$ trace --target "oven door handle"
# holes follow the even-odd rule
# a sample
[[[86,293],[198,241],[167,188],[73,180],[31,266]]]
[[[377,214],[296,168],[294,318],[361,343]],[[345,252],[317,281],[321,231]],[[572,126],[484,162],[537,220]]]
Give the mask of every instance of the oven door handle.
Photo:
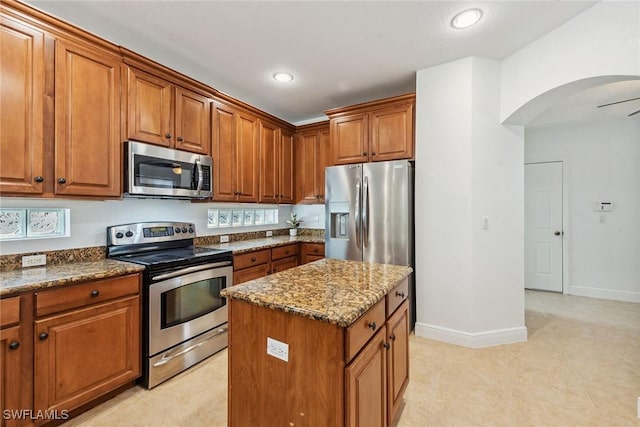
[[[153,364],[153,367],[158,367],[163,365],[178,357],[179,357],[201,346],[212,339],[217,337],[222,334],[228,332],[228,326],[223,326],[225,327],[218,328],[215,335],[210,336],[205,339],[182,350],[174,354],[164,354],[161,360]]]
[[[151,278],[152,281],[156,281],[168,279],[180,276],[187,274],[205,270],[210,269],[232,265],[232,261],[222,261],[224,262],[209,263],[185,268],[156,276]]]

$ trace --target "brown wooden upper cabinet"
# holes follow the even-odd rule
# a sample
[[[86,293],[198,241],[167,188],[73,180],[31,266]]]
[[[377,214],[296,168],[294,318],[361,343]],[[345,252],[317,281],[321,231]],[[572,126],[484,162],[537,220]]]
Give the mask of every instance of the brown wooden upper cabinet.
[[[260,120],[259,138],[260,142],[260,162],[259,203],[294,203],[293,178],[294,166],[293,133],[275,124],[265,120]]]
[[[212,120],[213,136],[212,153],[214,164],[214,178],[213,201],[221,201],[258,202],[259,190],[259,121],[256,116],[221,100],[214,100],[212,107]]]
[[[296,184],[296,203],[305,204],[320,204],[324,203],[325,175],[325,167],[329,165],[330,140],[329,121],[321,123],[301,126],[297,128],[295,152],[296,160],[295,180]]]
[[[8,111],[2,116],[0,150],[2,161],[0,187],[2,193],[63,195],[101,197],[115,197],[121,194],[121,159],[120,154],[121,132],[121,77],[122,63],[118,47],[92,37],[68,25],[63,31],[51,26],[47,16],[27,17],[3,4],[1,9],[2,77],[0,93],[2,111]]]
[[[160,77],[145,72],[129,66],[127,72],[127,138],[133,139],[153,144],[207,155],[211,153],[210,97],[174,84]]]
[[[331,158],[334,165],[376,161],[381,161],[413,158],[414,146],[414,119],[415,93],[326,111],[330,121]]]

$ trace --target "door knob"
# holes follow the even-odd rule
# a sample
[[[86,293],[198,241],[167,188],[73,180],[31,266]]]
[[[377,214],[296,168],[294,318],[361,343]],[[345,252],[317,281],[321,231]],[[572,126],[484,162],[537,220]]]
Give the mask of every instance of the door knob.
[[[556,231],[555,230],[554,235],[558,236],[561,235],[561,232],[559,231]]]

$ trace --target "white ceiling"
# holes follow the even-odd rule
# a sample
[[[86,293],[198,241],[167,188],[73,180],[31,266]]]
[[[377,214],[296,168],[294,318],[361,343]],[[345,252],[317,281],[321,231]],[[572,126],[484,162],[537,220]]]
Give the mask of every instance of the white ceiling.
[[[592,6],[595,2],[575,1],[291,1],[28,1],[30,4],[185,74],[294,124],[317,120],[328,109],[415,91],[415,71],[472,55],[496,59],[504,58]],[[448,25],[454,14],[470,6],[482,8],[485,14],[479,24],[467,30],[454,30]],[[287,84],[276,83],[271,77],[276,70],[294,73],[294,82]]]

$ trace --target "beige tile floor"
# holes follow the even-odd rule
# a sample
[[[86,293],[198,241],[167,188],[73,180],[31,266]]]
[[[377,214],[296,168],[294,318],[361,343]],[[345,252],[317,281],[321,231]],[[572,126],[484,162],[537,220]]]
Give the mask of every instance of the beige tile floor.
[[[618,302],[549,293],[526,291],[526,321],[529,337],[527,342],[480,349],[470,349],[411,336],[411,378],[405,397],[405,406],[397,427],[455,426],[640,426],[640,420],[636,416],[637,399],[640,395],[640,304]],[[63,426],[226,426],[226,385],[227,353],[223,351],[190,370],[150,391],[135,387],[69,422]]]

